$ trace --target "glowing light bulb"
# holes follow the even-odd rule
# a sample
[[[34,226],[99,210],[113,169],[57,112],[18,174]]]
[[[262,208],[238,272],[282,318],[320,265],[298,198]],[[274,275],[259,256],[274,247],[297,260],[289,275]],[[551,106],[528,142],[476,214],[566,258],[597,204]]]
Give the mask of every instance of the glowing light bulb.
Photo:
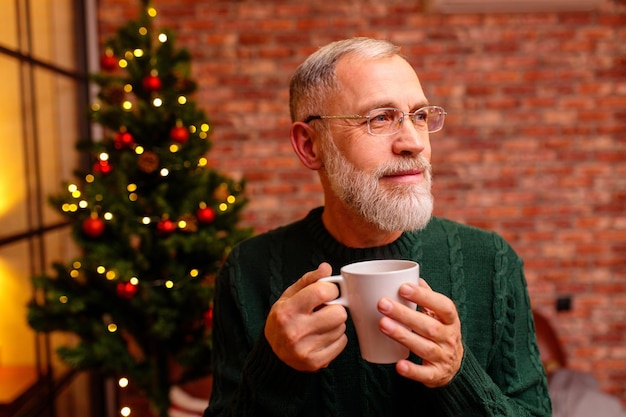
[[[153,101],[153,103],[154,107],[158,107],[162,106],[163,103],[162,99],[158,98],[155,98]]]
[[[188,99],[184,96],[179,96],[178,99],[178,103],[182,105],[185,104],[186,104],[187,100]]]
[[[161,33],[158,35],[158,39],[161,43],[165,43],[168,39],[167,35],[165,33]]]
[[[173,281],[169,280],[168,279],[165,283],[165,287],[169,289],[173,288],[174,286],[174,285]]]
[[[111,323],[107,325],[107,330],[111,333],[113,333],[117,331],[117,325],[115,323]]]
[[[131,408],[127,406],[125,406],[120,410],[120,414],[124,417],[126,417],[130,416],[131,412]]]
[[[126,388],[128,386],[129,382],[129,380],[127,378],[123,377],[118,380],[118,385],[122,388]]]

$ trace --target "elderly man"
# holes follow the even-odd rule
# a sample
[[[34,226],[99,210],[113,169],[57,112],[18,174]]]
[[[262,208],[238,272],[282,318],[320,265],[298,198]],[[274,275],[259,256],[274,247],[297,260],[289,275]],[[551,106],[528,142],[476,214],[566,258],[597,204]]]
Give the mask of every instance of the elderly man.
[[[385,41],[357,38],[328,44],[309,57],[297,70],[290,85],[291,143],[303,165],[318,172],[324,192],[324,207],[314,208],[304,219],[245,241],[232,251],[218,276],[215,304],[214,345],[214,384],[210,404],[204,416],[452,416],[551,416],[546,380],[537,348],[522,263],[509,245],[498,235],[432,216],[430,135],[443,128],[445,109],[428,102],[415,72],[396,47]],[[420,284],[403,284],[399,295],[421,306],[414,310],[383,297],[378,303],[380,332],[411,349],[409,358],[390,365],[373,364],[362,360],[352,320],[343,306],[325,304],[339,296],[336,285],[318,280],[353,262],[376,259],[407,259],[421,263]]]

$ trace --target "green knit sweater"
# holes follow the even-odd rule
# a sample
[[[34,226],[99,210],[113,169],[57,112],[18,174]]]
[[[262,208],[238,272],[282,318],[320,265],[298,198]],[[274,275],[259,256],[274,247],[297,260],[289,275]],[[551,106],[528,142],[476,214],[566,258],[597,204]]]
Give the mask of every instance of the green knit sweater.
[[[203,416],[337,416],[358,417],[381,416],[390,417],[551,416],[551,409],[546,380],[535,339],[533,322],[521,260],[499,235],[434,217],[424,230],[405,233],[393,243],[382,247],[359,249],[346,247],[335,240],[324,228],[321,218],[322,208],[316,208],[303,220],[247,240],[232,250],[217,279],[214,316],[213,389],[209,407]],[[361,360],[354,326],[349,318],[347,325],[348,346],[327,368],[314,373],[297,372],[279,360],[264,337],[264,325],[269,309],[287,287],[324,261],[332,265],[334,275],[343,266],[352,262],[383,258],[411,259],[420,263],[420,274],[434,290],[451,298],[456,304],[462,325],[462,334],[465,352],[460,371],[447,386],[433,389],[397,375],[394,365],[375,365]],[[419,362],[419,358],[412,354],[410,359]]]

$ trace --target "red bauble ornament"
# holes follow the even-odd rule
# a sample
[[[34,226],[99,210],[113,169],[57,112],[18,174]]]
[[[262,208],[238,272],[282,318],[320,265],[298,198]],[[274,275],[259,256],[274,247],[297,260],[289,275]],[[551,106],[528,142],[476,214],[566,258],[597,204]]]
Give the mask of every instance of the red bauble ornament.
[[[112,167],[107,160],[98,160],[93,166],[93,171],[97,173],[107,174],[111,172],[112,171]]]
[[[215,219],[215,214],[214,210],[210,207],[202,207],[197,210],[196,215],[197,219],[202,223],[212,223]]]
[[[181,143],[186,143],[189,138],[189,129],[184,126],[180,125],[176,125],[171,129],[170,134],[170,139],[171,139],[176,142]]]
[[[112,71],[116,69],[118,65],[118,59],[111,53],[106,53],[101,57],[100,61],[100,65],[103,71]]]
[[[121,298],[130,299],[134,298],[139,289],[137,285],[133,285],[132,283],[128,282],[120,282],[117,284],[116,291],[117,293]]]
[[[157,230],[160,236],[165,237],[169,236],[175,232],[176,228],[176,223],[168,219],[163,219],[165,220],[160,220],[157,224]]]
[[[145,77],[142,82],[143,88],[148,91],[151,92],[159,91],[162,87],[162,82],[160,78],[156,75],[150,74]]]
[[[99,237],[104,233],[105,225],[104,221],[96,215],[93,215],[83,221],[82,226],[82,230],[85,235],[91,238],[95,238]]]
[[[134,139],[132,135],[128,132],[124,131],[117,132],[114,138],[114,145],[116,149],[121,149],[130,148],[134,143]]]
[[[204,317],[205,327],[210,330],[211,329],[213,328],[213,307],[211,307],[205,312]]]

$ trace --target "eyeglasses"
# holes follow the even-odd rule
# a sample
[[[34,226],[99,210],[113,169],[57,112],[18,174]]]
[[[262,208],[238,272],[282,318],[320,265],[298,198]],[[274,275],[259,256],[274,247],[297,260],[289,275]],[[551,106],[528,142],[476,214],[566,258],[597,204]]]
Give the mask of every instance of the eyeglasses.
[[[432,133],[438,132],[443,127],[446,114],[447,114],[443,108],[438,106],[425,106],[411,113],[407,113],[395,108],[380,108],[372,110],[365,116],[359,115],[321,116],[323,115],[310,116],[303,122],[307,124],[313,120],[322,119],[366,119],[368,131],[371,135],[380,136],[386,136],[395,134],[400,130],[407,115],[417,130]]]

